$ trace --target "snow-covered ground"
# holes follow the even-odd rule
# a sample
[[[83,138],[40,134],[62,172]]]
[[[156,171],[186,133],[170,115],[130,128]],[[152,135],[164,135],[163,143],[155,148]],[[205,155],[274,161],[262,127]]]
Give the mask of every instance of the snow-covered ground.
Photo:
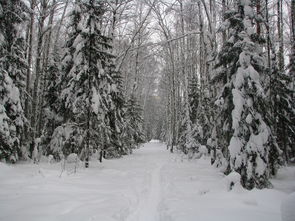
[[[247,191],[237,186],[232,190],[228,191],[228,179],[221,173],[210,166],[209,159],[204,158],[189,161],[176,154],[170,154],[163,144],[154,141],[144,145],[141,149],[137,150],[131,155],[121,159],[107,160],[101,164],[96,161],[91,161],[89,169],[78,168],[77,173],[72,173],[73,165],[67,165],[67,170],[61,174],[61,165],[57,163],[53,164],[43,163],[39,165],[27,164],[20,164],[13,166],[7,166],[0,162],[0,221],[53,221],[57,220],[72,221],[182,221],[233,221],[238,220],[243,221],[281,221],[280,206],[290,193],[295,191],[295,168],[285,168],[281,170],[277,178],[273,180],[274,189],[255,190]]]

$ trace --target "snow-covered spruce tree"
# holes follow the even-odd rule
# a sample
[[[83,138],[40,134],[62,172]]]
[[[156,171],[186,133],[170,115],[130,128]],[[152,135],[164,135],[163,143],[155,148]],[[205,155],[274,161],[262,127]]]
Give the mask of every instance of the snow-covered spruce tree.
[[[27,67],[25,60],[24,40],[21,31],[21,27],[26,18],[25,12],[26,8],[25,4],[20,0],[6,0],[4,1],[0,1],[0,159],[10,160],[14,163],[22,153],[21,148],[20,139],[25,120],[21,99],[21,91],[23,90],[24,84],[25,74]]]
[[[120,156],[126,153],[124,146],[125,145],[122,141],[123,134],[125,121],[124,116],[124,109],[125,99],[123,95],[123,81],[120,73],[116,69],[114,62],[110,62],[108,66],[108,71],[110,74],[112,80],[111,83],[111,88],[110,95],[112,100],[112,104],[111,104],[107,113],[107,118],[109,119],[109,123],[111,130],[110,139],[110,143],[111,147],[107,151],[108,157],[113,157]]]
[[[50,141],[52,136],[55,129],[62,124],[63,120],[62,115],[59,113],[61,105],[60,102],[59,95],[61,92],[61,82],[62,78],[60,65],[61,61],[60,57],[58,53],[54,52],[54,56],[50,59],[49,64],[46,70],[48,78],[47,78],[45,86],[46,90],[44,94],[44,116],[45,120],[44,121],[44,125],[42,131],[43,140],[41,145],[46,146],[42,149],[46,152],[43,154],[51,154],[50,147]]]
[[[188,108],[186,104],[185,107],[183,111],[180,116],[182,120],[180,124],[179,130],[179,134],[178,147],[183,153],[188,154],[191,156],[197,152],[201,144],[202,134],[202,129],[199,124],[198,118],[199,114],[198,115],[199,101],[199,89],[198,80],[196,76],[194,76],[191,80],[188,85]],[[187,112],[186,107],[190,110]],[[189,116],[186,114],[189,113]]]
[[[143,119],[142,116],[142,109],[134,95],[132,94],[125,104],[124,119],[123,137],[123,141],[127,148],[128,152],[132,152],[132,149],[136,148],[138,144],[143,143],[145,139],[144,134],[142,130]]]
[[[213,126],[214,123],[213,118],[213,113],[212,108],[213,104],[212,99],[209,94],[209,90],[206,88],[203,93],[202,98],[200,101],[200,103],[197,112],[197,117],[198,121],[197,122],[200,128],[200,136],[201,140],[199,141],[202,145],[206,145],[207,144],[207,140],[211,137],[211,133]]]
[[[227,162],[225,173],[235,171],[241,174],[241,181],[243,186],[250,189],[255,187],[260,188],[266,187],[270,184],[268,180],[274,163],[269,161],[269,154],[279,150],[273,148],[271,131],[264,118],[264,114],[267,110],[264,92],[260,82],[260,75],[265,74],[265,61],[262,56],[262,51],[260,45],[264,40],[256,34],[253,27],[254,14],[250,0],[239,0],[237,6],[237,10],[226,12],[225,28],[229,28],[229,39],[224,46],[219,55],[218,73],[215,77],[216,81],[221,81],[223,86],[220,94],[216,102],[220,107],[220,111],[217,115],[216,119],[215,136],[211,139],[216,141],[215,152],[215,158],[220,151],[223,156],[212,160],[214,161],[225,158]]]
[[[190,158],[194,156],[193,155],[199,152],[199,149],[201,145],[200,141],[202,140],[202,136],[203,132],[201,127],[198,123],[198,122],[194,124],[191,123],[190,119],[185,118],[187,117],[182,117],[184,114],[181,115],[182,119],[181,126],[180,124],[179,132],[178,147],[184,154],[188,154]],[[189,126],[186,124],[190,124]]]
[[[86,1],[76,1],[71,16],[71,21],[69,27],[69,39],[66,44],[66,53],[63,59],[61,88],[62,88],[60,99],[61,100],[59,110],[62,114],[64,123],[56,129],[52,136],[51,145],[52,149],[59,150],[63,147],[58,147],[59,143],[70,146],[71,149],[80,154],[84,153],[84,158],[88,156],[91,149],[98,149],[102,152],[106,152],[114,148],[114,143],[118,143],[118,136],[120,136],[120,129],[119,125],[121,116],[118,98],[120,95],[120,89],[114,68],[113,61],[114,56],[109,53],[111,47],[109,44],[110,39],[104,36],[100,30],[100,23],[105,10],[103,1],[88,0]],[[62,150],[65,153],[69,151]]]
[[[197,143],[192,130],[192,123],[190,119],[186,116],[186,112],[185,110],[181,113],[180,117],[181,121],[179,128],[179,131],[178,148],[179,149],[185,154],[191,153],[192,154],[196,152],[199,146],[199,144]]]

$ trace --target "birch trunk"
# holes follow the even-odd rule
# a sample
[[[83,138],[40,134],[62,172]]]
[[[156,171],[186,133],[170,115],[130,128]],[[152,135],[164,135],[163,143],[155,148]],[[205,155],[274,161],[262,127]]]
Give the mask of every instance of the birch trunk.
[[[54,0],[52,4],[52,9],[51,7],[50,14],[48,24],[49,29],[44,41],[45,43],[43,57],[43,62],[42,69],[41,73],[42,73],[41,77],[40,86],[41,92],[39,98],[39,102],[38,111],[39,115],[37,128],[37,136],[40,136],[42,128],[42,126],[44,123],[43,115],[44,113],[44,105],[43,107],[44,99],[44,95],[46,88],[45,88],[47,84],[46,81],[47,81],[47,77],[46,75],[49,62],[51,44],[52,36],[53,19],[54,17],[56,4],[56,0]]]
[[[279,45],[278,57],[279,65],[279,69],[282,73],[284,70],[284,46],[283,25],[282,8],[282,0],[277,0],[277,16],[278,14],[277,21],[277,27],[278,31]]]
[[[39,88],[40,78],[42,74],[41,72],[42,68],[41,64],[42,54],[43,39],[44,33],[44,23],[46,18],[47,4],[46,0],[42,0],[41,5],[41,12],[38,24],[38,35],[37,40],[38,38],[37,47],[36,61],[35,72],[35,78],[33,92],[32,113],[31,122],[31,126],[33,130],[33,139],[36,137],[37,133],[37,121],[38,117],[37,114],[37,109],[39,104],[38,93],[40,92]]]
[[[29,31],[28,46],[28,52],[27,56],[28,62],[28,67],[26,77],[26,92],[27,94],[25,102],[25,115],[28,120],[30,120],[29,111],[29,103],[30,97],[29,97],[31,93],[30,90],[31,73],[32,61],[32,57],[33,53],[32,50],[33,40],[34,24],[35,18],[34,11],[36,2],[35,1],[37,0],[31,0],[30,17]]]

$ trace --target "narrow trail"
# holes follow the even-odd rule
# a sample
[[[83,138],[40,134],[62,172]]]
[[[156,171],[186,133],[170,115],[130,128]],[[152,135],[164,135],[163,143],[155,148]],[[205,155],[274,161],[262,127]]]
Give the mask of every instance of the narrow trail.
[[[160,221],[159,207],[161,200],[161,175],[162,177],[161,171],[163,166],[169,161],[169,157],[163,154],[159,159],[159,155],[156,158],[154,154],[159,153],[163,150],[162,145],[157,145],[153,143],[150,143],[145,145],[145,153],[146,157],[144,159],[144,167],[142,172],[146,172],[146,179],[148,182],[143,184],[146,186],[146,193],[141,196],[139,200],[139,203],[136,209],[127,219],[127,221]],[[151,171],[146,171],[146,168],[150,168],[148,167],[152,167]]]
[[[149,220],[158,221],[159,219],[159,213],[158,208],[159,210],[159,204],[161,200],[161,188],[160,177],[161,177],[160,173],[162,165],[157,165],[156,169],[154,169],[150,175],[151,177],[150,187],[149,187],[147,199],[140,199],[144,201],[137,209],[137,221],[151,221]]]

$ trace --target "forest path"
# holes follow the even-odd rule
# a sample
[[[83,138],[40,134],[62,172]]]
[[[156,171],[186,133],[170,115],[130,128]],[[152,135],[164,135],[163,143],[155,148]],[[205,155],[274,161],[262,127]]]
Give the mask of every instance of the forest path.
[[[131,155],[117,159],[105,160],[101,165],[96,158],[91,160],[89,169],[84,169],[82,162],[76,173],[72,173],[73,165],[67,165],[66,171],[61,174],[61,167],[60,163],[49,164],[45,163],[36,164],[26,163],[8,166],[0,162],[0,221],[23,221],[27,220],[34,221],[169,221],[213,221],[218,217],[219,221],[237,220],[242,221],[258,221],[262,220],[275,221],[280,221],[280,205],[283,199],[287,197],[287,192],[295,191],[295,168],[289,168],[280,174],[279,179],[275,180],[275,189],[269,190],[257,190],[249,191],[238,188],[228,192],[228,179],[221,173],[210,165],[210,158],[206,157],[196,160],[188,160],[182,155],[177,153],[171,154],[162,143],[154,141],[143,145]]]
[[[153,142],[151,143],[147,143],[144,147],[141,152],[144,155],[143,160],[142,168],[142,173],[145,173],[145,177],[146,183],[144,184],[145,188],[142,195],[140,196],[138,205],[134,212],[133,211],[127,219],[127,221],[160,221],[159,211],[159,207],[161,200],[161,178],[162,176],[161,171],[165,163],[169,162],[170,157],[165,150],[165,146],[162,144]]]

